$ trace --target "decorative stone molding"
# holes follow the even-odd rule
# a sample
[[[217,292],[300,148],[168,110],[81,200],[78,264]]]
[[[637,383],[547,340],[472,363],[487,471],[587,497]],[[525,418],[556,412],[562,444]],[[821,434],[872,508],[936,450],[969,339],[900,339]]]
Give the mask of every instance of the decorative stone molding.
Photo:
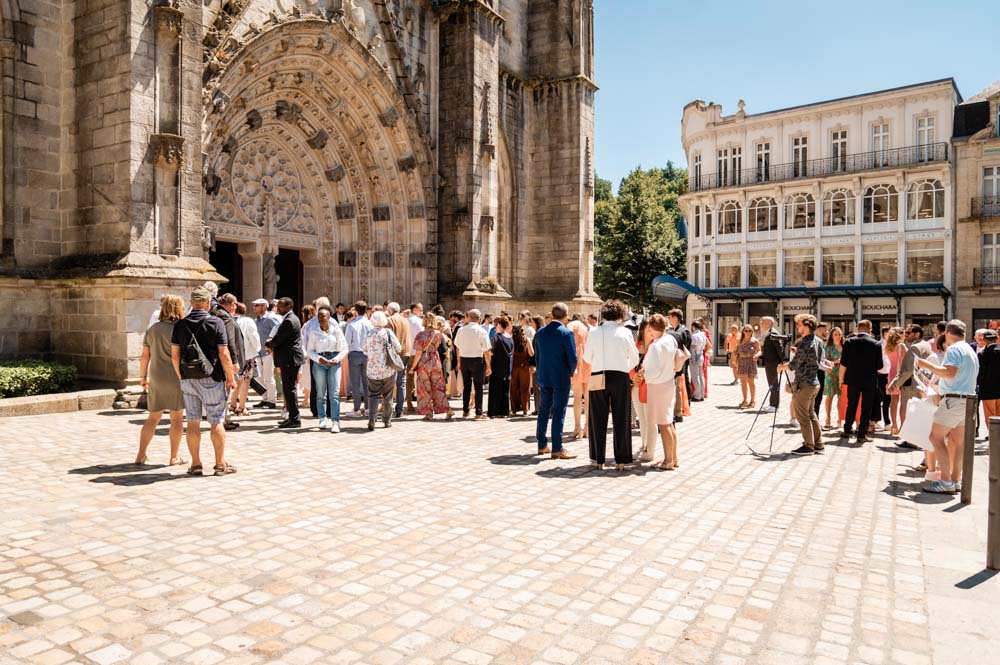
[[[391,267],[392,263],[393,253],[388,250],[374,251],[373,264],[375,268],[386,267]]]
[[[157,31],[163,31],[172,33],[178,37],[182,31],[184,13],[175,7],[164,5],[157,5],[152,8],[154,26]]]
[[[154,155],[154,159],[157,163],[175,166],[179,167],[183,161],[183,149],[184,137],[172,134],[150,134],[150,146]]]
[[[346,173],[344,168],[341,164],[325,170],[325,175],[328,181],[333,182],[339,182],[344,179]]]
[[[394,107],[391,107],[379,115],[379,121],[384,127],[391,128],[395,127],[399,119],[398,113]]]
[[[387,221],[391,220],[391,207],[387,204],[383,204],[381,205],[376,205],[372,207],[372,220],[376,222]]]
[[[336,216],[338,220],[347,220],[355,218],[355,207],[352,202],[336,204],[335,210]]]

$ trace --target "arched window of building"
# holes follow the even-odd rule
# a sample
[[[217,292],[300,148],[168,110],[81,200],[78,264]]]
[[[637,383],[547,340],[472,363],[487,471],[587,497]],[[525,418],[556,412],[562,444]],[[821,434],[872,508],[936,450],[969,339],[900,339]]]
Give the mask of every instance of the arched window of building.
[[[944,188],[939,180],[923,180],[910,185],[907,192],[907,218],[911,220],[940,218],[944,216]]]
[[[749,205],[748,214],[748,232],[777,231],[777,205],[775,199],[768,197],[753,199]]]
[[[863,200],[863,224],[898,221],[898,192],[894,185],[879,184],[867,188],[864,193]]]
[[[816,220],[816,205],[814,197],[810,194],[806,193],[799,193],[789,196],[786,200],[785,218],[787,229],[815,228]]]
[[[826,227],[851,225],[855,223],[855,196],[851,190],[844,188],[826,192],[823,197],[823,223]]]
[[[739,204],[735,201],[730,200],[723,203],[720,207],[718,212],[719,222],[719,234],[736,234],[741,233],[742,212]]]

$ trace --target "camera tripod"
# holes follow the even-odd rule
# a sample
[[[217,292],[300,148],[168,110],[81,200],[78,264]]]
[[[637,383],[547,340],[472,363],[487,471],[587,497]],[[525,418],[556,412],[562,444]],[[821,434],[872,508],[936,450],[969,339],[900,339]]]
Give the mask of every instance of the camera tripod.
[[[787,383],[791,383],[786,371],[782,371],[778,376],[777,386],[769,386],[768,390],[760,405],[745,439],[744,443],[754,456],[762,456],[762,454],[754,450],[748,442],[754,427],[765,405],[769,403],[769,397],[773,390],[778,390],[780,392],[783,376]],[[779,409],[776,407],[773,416],[768,454],[773,454],[773,441],[777,415]]]

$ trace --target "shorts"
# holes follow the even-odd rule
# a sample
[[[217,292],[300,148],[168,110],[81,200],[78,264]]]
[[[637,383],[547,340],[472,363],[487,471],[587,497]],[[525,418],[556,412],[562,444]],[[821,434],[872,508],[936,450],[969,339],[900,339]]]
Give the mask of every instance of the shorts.
[[[224,423],[227,405],[227,392],[224,383],[210,378],[203,379],[181,379],[181,390],[183,397],[186,417],[188,421],[201,421],[204,413],[212,426]]]
[[[940,425],[945,427],[950,431],[965,424],[966,410],[966,399],[959,397],[950,397],[946,398],[942,398],[934,414],[933,421],[934,425]]]

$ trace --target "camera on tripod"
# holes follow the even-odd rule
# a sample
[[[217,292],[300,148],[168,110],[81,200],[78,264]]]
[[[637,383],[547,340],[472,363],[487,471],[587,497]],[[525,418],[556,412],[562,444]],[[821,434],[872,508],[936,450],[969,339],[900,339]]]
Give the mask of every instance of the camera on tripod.
[[[781,362],[789,362],[791,358],[790,352],[791,346],[792,336],[778,333],[772,330],[770,334],[771,339],[775,341],[779,345]]]

